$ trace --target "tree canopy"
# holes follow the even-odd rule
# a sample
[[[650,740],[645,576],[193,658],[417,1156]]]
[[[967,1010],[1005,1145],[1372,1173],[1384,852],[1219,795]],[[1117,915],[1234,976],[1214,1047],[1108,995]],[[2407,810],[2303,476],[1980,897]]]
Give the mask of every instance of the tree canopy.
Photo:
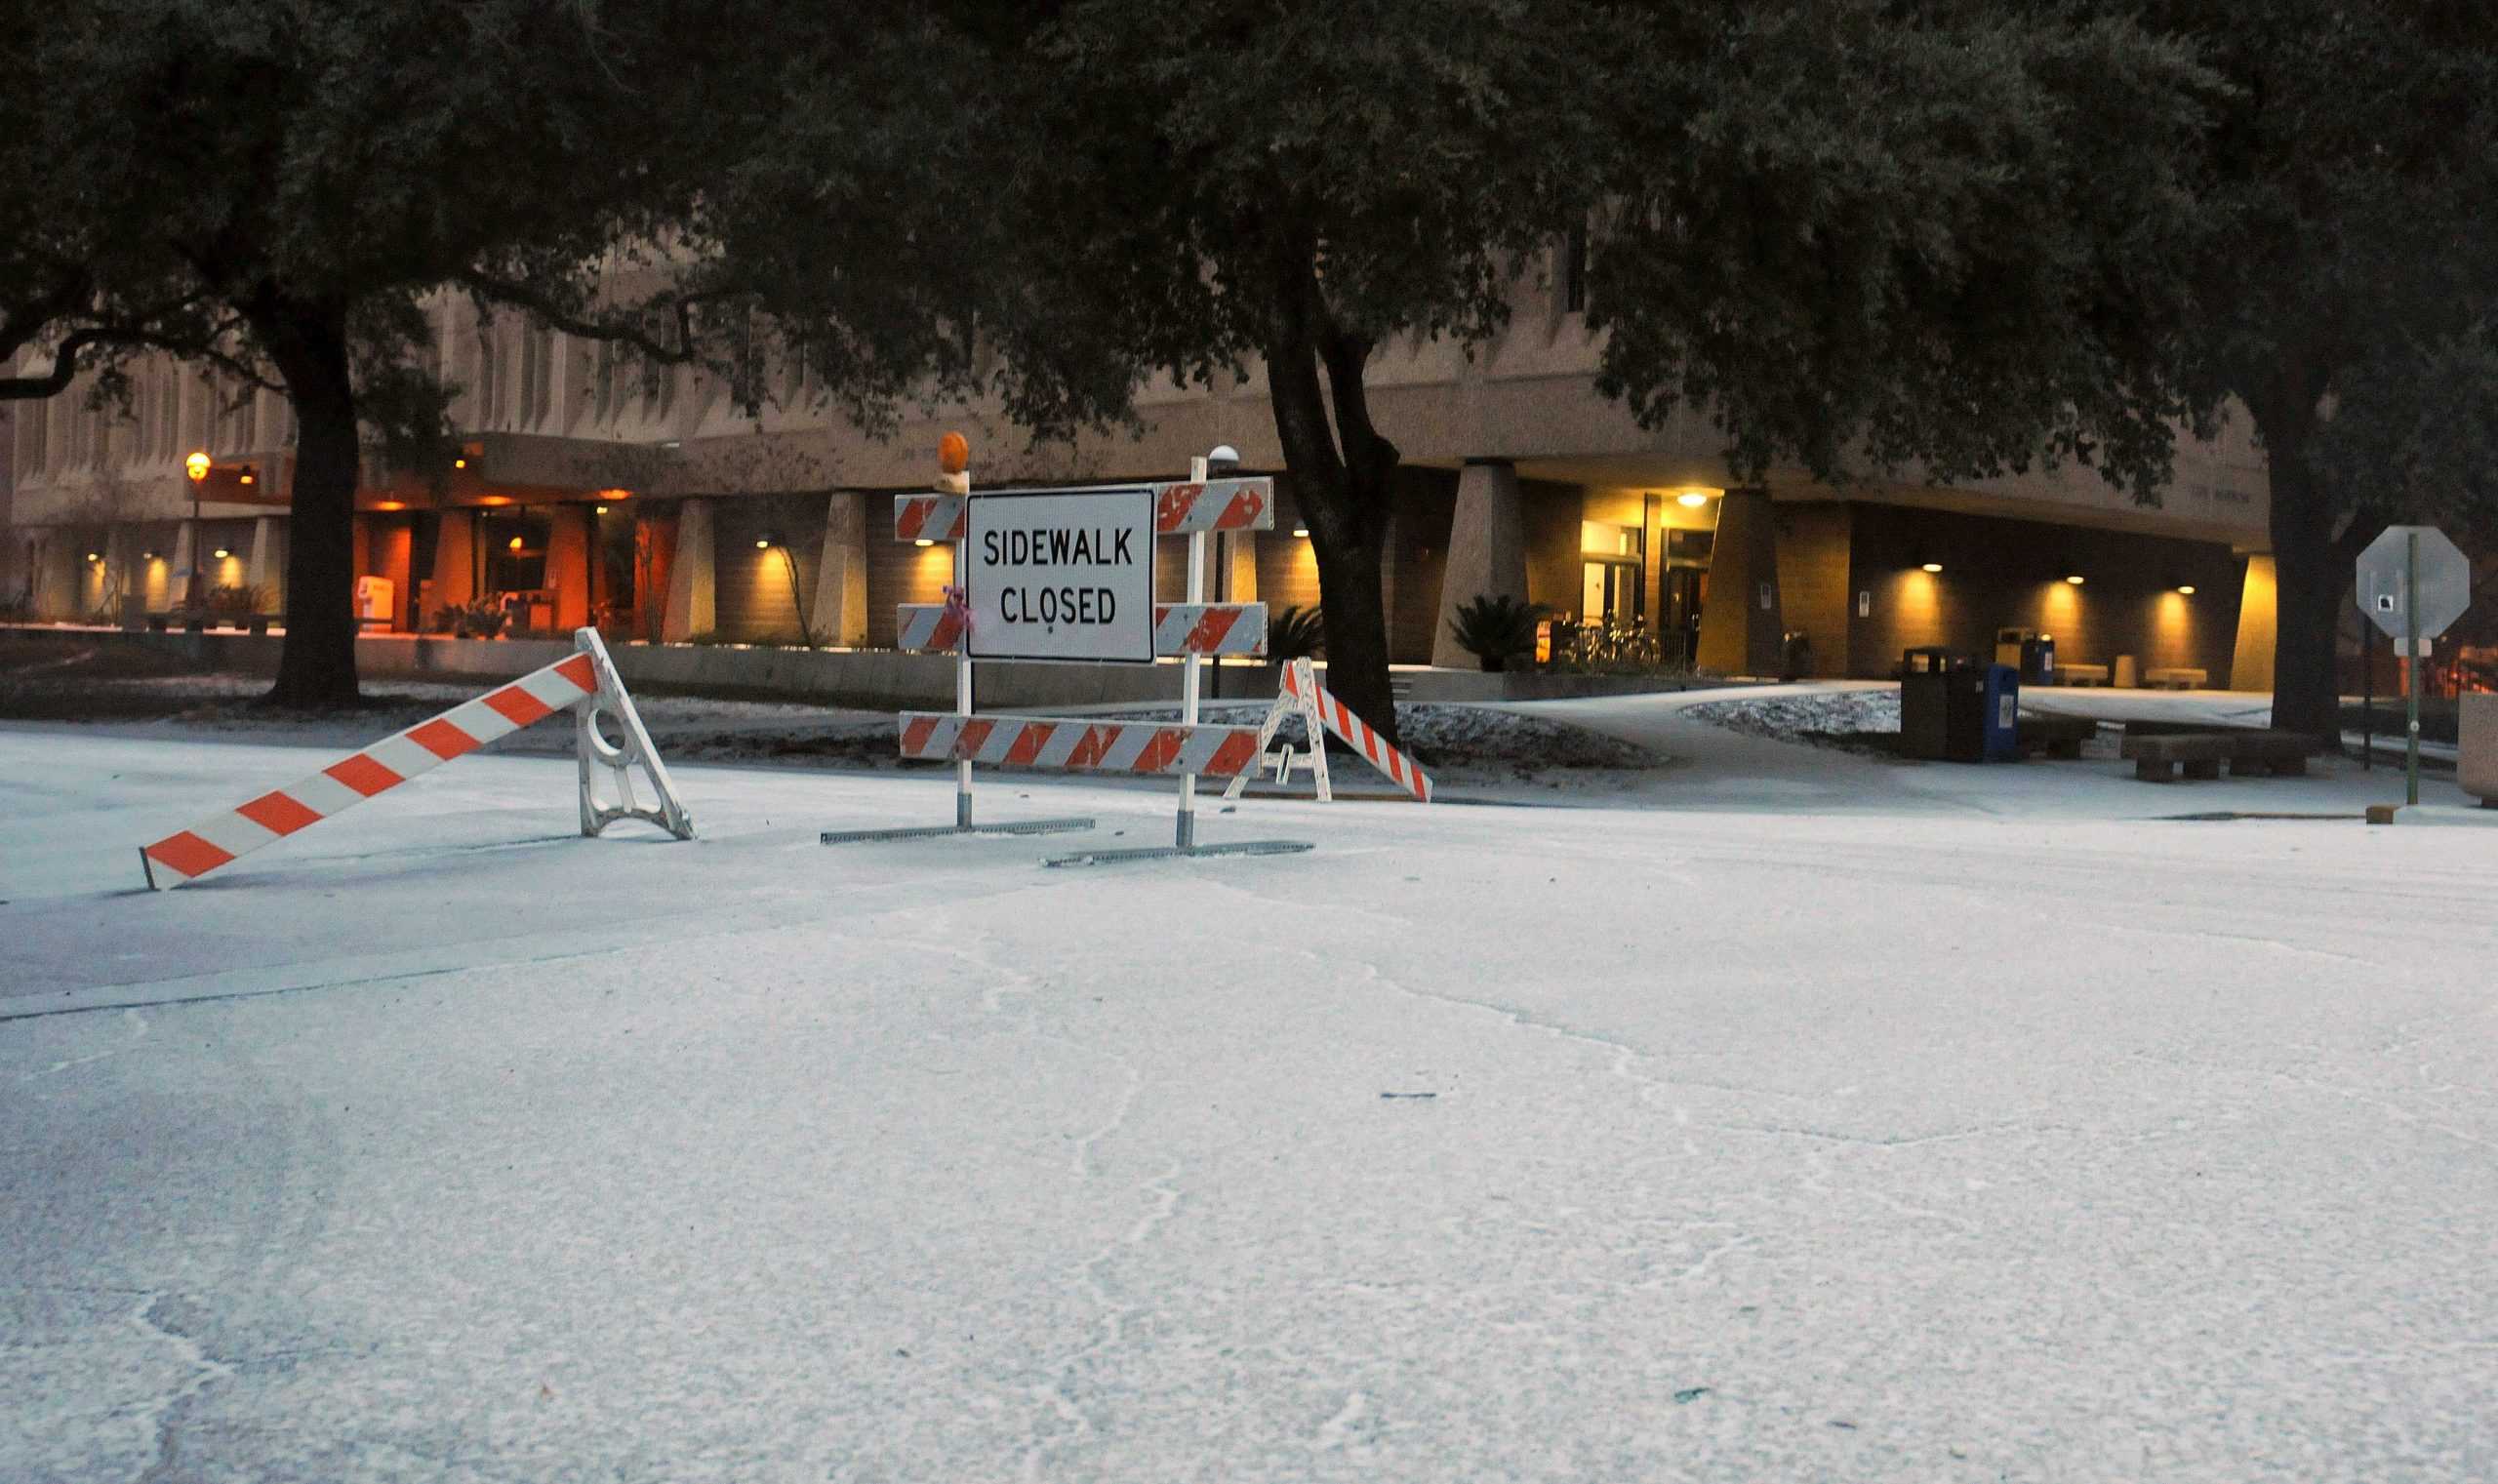
[[[1555,240],[1592,230],[1595,320],[1610,332],[1603,384],[1650,420],[1686,398],[1718,416],[1736,470],[1793,459],[1833,477],[1868,461],[1955,474],[2021,466],[2041,452],[2087,459],[2139,485],[2165,469],[2175,282],[2159,270],[2194,214],[2182,178],[2209,81],[2181,51],[2116,20],[2069,20],[2062,10],[1804,0],[1736,6],[1634,7],[1581,0],[1363,0],[1281,5],[1234,0],[1075,0],[971,50],[995,111],[979,157],[1003,271],[1029,287],[1024,310],[988,303],[992,330],[1029,354],[1035,382],[1080,390],[1054,410],[1079,417],[1148,370],[1189,381],[1259,368],[1320,572],[1332,686],[1376,725],[1392,730],[1380,565],[1397,449],[1371,421],[1362,368],[1390,337],[1423,334],[1476,346],[1494,337]]]
[[[445,390],[430,374],[423,297],[449,287],[576,332],[628,340],[652,355],[684,356],[701,292],[682,269],[698,260],[704,187],[776,113],[770,36],[799,23],[801,7],[753,0],[100,0],[73,6],[12,0],[1,17],[24,83],[0,97],[0,357],[49,349],[50,369],[0,381],[0,396],[53,396],[84,370],[111,379],[128,356],[157,352],[203,360],[288,393],[300,420],[289,555],[289,633],[273,698],[305,704],[355,696],[348,540],[363,422],[390,431],[439,433]]]

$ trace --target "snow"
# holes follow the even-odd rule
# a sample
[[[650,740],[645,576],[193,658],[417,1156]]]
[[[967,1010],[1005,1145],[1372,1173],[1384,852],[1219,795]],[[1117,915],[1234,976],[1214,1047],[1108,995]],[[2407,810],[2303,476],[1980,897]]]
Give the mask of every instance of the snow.
[[[1749,739],[1645,698],[1511,708],[1672,755],[1642,782],[1475,788],[1495,808],[1258,800],[1200,818],[1201,838],[1310,838],[1311,854],[1044,871],[1076,842],[1166,840],[1172,788],[984,775],[984,818],[1094,813],[1095,835],[819,846],[816,831],[948,819],[943,778],[673,765],[702,837],[575,836],[568,760],[470,756],[177,893],[139,891],[138,842],[307,770],[304,747],[0,726],[0,1476],[16,1480],[414,1480],[2485,1479],[2497,1472],[2498,1008],[2489,997],[2498,834],[2345,822],[2163,822],[2189,807],[2347,812],[2400,791],[2386,774],[2152,787],[2109,765],[1912,766]]]

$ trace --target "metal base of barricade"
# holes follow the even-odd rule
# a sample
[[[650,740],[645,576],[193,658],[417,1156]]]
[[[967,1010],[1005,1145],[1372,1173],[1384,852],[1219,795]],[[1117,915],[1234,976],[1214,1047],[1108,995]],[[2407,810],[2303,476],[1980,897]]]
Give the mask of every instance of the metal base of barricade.
[[[1050,867],[1108,864],[1138,861],[1220,856],[1267,856],[1307,852],[1314,849],[1311,842],[1270,840],[1199,845],[1106,849],[1048,859],[1043,863]]]
[[[1095,827],[1096,822],[1093,818],[1064,818],[991,823],[885,828],[821,832],[820,843],[826,845],[970,835],[1033,835],[1083,830]]]

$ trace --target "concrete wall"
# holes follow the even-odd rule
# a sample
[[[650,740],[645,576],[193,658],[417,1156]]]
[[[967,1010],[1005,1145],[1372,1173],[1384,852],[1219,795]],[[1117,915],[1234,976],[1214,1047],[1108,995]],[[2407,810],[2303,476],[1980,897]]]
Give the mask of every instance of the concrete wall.
[[[2112,664],[2117,655],[2132,655],[2142,669],[2186,665],[2206,669],[2213,685],[2229,683],[2236,634],[2242,560],[2222,545],[1874,505],[1854,506],[1848,673],[1868,677],[1888,675],[1906,647],[1943,645],[1983,658],[1992,656],[1996,627],[2030,627],[2055,636],[2059,662]],[[1869,616],[1854,618],[1853,593],[1870,594]],[[2062,581],[2075,568],[2089,581],[2078,587]],[[1944,567],[1939,575],[1919,570],[1929,560]],[[2181,583],[2196,587],[2192,597],[2175,591]]]

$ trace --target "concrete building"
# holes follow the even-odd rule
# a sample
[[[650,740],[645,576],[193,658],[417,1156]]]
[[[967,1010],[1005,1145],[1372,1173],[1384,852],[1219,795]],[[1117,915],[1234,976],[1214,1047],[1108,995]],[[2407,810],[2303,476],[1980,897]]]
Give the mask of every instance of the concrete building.
[[[1598,343],[1560,296],[1523,285],[1507,334],[1474,353],[1419,339],[1384,348],[1368,372],[1375,421],[1403,451],[1385,574],[1395,661],[1471,665],[1447,628],[1455,606],[1484,592],[1522,596],[1629,646],[1731,674],[1776,670],[1784,632],[1807,635],[1806,674],[1883,676],[1912,645],[1988,652],[2003,626],[2052,633],[2064,663],[2202,671],[2212,684],[2269,688],[2273,622],[2266,470],[2239,417],[2217,442],[2187,445],[2159,504],[2144,507],[2077,468],[1949,488],[1882,480],[1834,489],[1786,469],[1750,488],[1728,488],[1716,434],[1700,412],[1648,430],[1592,389]],[[1180,476],[1189,456],[1228,441],[1252,470],[1282,471],[1260,372],[1206,388],[1154,382],[1139,394],[1144,431],[1036,448],[990,408],[953,408],[875,442],[822,407],[805,366],[773,366],[749,388],[687,371],[646,371],[611,350],[502,317],[487,325],[450,296],[436,306],[436,354],[462,389],[454,410],[463,457],[444,490],[375,471],[358,495],[356,552],[376,630],[447,631],[491,604],[520,630],[559,631],[586,622],[647,641],[771,640],[889,647],[897,603],[938,601],[950,553],[889,540],[892,495],[926,487],[938,431],[964,427],[982,485]],[[8,541],[42,617],[126,622],[195,597],[281,614],[292,418],[281,397],[222,386],[194,367],[141,368],[128,415],[93,409],[79,390],[20,408]],[[1314,605],[1316,573],[1285,482],[1277,531],[1237,541],[1216,581],[1224,596]],[[207,480],[185,479],[182,459],[195,449],[212,457]]]

